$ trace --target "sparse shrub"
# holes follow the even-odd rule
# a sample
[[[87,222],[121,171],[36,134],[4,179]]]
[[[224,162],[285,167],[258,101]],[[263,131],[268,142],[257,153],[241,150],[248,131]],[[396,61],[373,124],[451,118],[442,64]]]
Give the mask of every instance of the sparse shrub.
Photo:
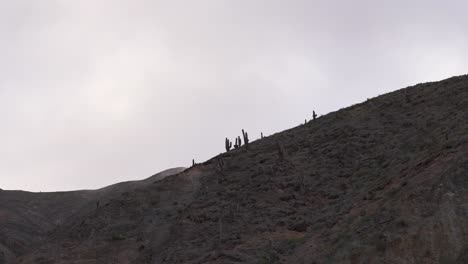
[[[405,228],[409,226],[409,225],[405,219],[399,219],[396,223],[397,226],[403,228]]]
[[[385,251],[387,247],[387,239],[385,235],[383,234],[379,234],[374,241],[374,243],[375,247],[378,252],[385,252]]]
[[[112,239],[114,241],[118,241],[125,240],[126,238],[124,235],[120,234],[113,234]]]
[[[305,237],[300,237],[296,238],[292,238],[287,240],[287,243],[289,247],[294,248],[299,245],[303,244],[305,241]]]
[[[272,242],[270,240],[270,242],[267,249],[263,252],[261,253],[260,257],[257,262],[257,264],[268,264],[275,263],[279,258],[277,253],[273,246]]]
[[[386,249],[386,245],[385,241],[377,240],[375,245],[377,250],[377,251],[382,252],[384,252]]]

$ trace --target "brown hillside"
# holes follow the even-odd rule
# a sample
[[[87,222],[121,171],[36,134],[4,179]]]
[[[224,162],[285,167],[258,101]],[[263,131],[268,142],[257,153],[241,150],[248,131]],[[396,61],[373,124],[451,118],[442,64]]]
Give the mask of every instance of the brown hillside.
[[[68,224],[84,217],[97,209],[97,203],[106,203],[110,200],[120,196],[124,192],[128,192],[162,179],[167,176],[180,172],[184,168],[176,168],[161,172],[145,180],[141,181],[126,182],[113,185],[97,190],[90,191],[86,190],[82,191],[45,193],[34,193],[19,191],[0,191],[0,264],[7,263],[15,263],[14,259],[37,247],[43,245],[45,240],[49,239],[51,235],[58,230],[66,229]]]
[[[73,217],[69,217],[57,227],[46,226],[47,233],[34,234],[36,221],[31,219],[21,224],[27,237],[40,237],[40,243],[31,244],[28,250],[15,252],[8,241],[12,226],[0,229],[0,251],[7,249],[9,263],[273,263],[452,263],[468,263],[468,75],[437,82],[421,84],[371,99],[365,102],[321,117],[304,125],[252,142],[248,146],[228,152],[178,174],[128,190],[119,190],[98,207],[92,200]],[[29,200],[25,198],[15,203],[18,220],[21,214]],[[66,208],[57,208],[56,214],[69,215]],[[5,205],[1,199],[0,213]],[[49,223],[40,217],[39,222]]]

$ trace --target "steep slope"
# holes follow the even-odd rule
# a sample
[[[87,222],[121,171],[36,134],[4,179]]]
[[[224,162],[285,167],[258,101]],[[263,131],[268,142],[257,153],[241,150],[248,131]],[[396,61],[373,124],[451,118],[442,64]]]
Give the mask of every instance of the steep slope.
[[[121,183],[97,190],[89,190],[69,192],[38,193],[34,193],[19,191],[0,191],[0,263],[11,263],[16,256],[20,256],[32,248],[42,245],[47,238],[56,230],[60,229],[70,223],[87,215],[96,208],[98,203],[105,202],[124,192],[134,191],[136,189],[182,171],[185,168],[174,168],[157,174],[143,181],[138,181]]]
[[[365,102],[321,117],[309,123],[253,142],[247,146],[225,153],[176,175],[123,192],[117,190],[112,198],[75,217],[43,238],[41,245],[36,246],[12,263],[283,263],[468,263],[468,123],[468,76],[459,76],[439,82],[421,84],[371,99]]]
[[[252,143],[250,147],[232,151],[208,162],[203,166],[207,173],[201,179],[202,188],[196,198],[180,217],[180,221],[173,227],[174,237],[156,259],[163,263],[468,263],[468,76],[461,76],[440,82],[423,84],[391,93],[325,116],[307,124]],[[220,157],[224,166],[217,165]]]

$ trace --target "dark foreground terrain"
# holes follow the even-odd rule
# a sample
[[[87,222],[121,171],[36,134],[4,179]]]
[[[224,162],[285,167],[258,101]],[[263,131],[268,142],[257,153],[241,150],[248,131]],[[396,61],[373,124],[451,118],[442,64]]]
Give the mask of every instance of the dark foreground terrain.
[[[468,75],[437,82],[421,84],[371,99],[365,102],[321,117],[304,125],[255,141],[186,170],[174,169],[164,174],[175,174],[163,179],[160,174],[141,182],[123,183],[95,191],[82,191],[62,193],[35,193],[0,191],[0,263],[18,264],[47,263],[263,263],[350,263],[430,263],[457,264],[468,263]]]

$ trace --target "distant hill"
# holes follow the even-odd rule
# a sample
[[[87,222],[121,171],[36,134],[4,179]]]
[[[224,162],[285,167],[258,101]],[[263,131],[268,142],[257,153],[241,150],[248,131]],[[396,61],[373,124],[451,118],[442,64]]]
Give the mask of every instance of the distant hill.
[[[26,264],[35,263],[293,263],[341,263],[345,264],[366,263],[468,263],[468,76],[460,76],[437,82],[420,84],[383,95],[320,117],[303,125],[251,142],[249,146],[229,151],[203,163],[160,180],[119,184],[96,191],[40,194],[0,191],[0,263]]]
[[[111,200],[119,197],[124,192],[135,191],[143,186],[149,185],[156,181],[161,180],[170,175],[177,174],[185,168],[174,168],[159,173],[145,180],[121,183],[97,190],[88,190],[69,192],[34,193],[19,191],[0,191],[0,264],[7,263],[15,263],[14,259],[37,247],[41,246],[55,231],[65,229],[68,224],[84,217]],[[32,263],[39,263],[37,259]]]

